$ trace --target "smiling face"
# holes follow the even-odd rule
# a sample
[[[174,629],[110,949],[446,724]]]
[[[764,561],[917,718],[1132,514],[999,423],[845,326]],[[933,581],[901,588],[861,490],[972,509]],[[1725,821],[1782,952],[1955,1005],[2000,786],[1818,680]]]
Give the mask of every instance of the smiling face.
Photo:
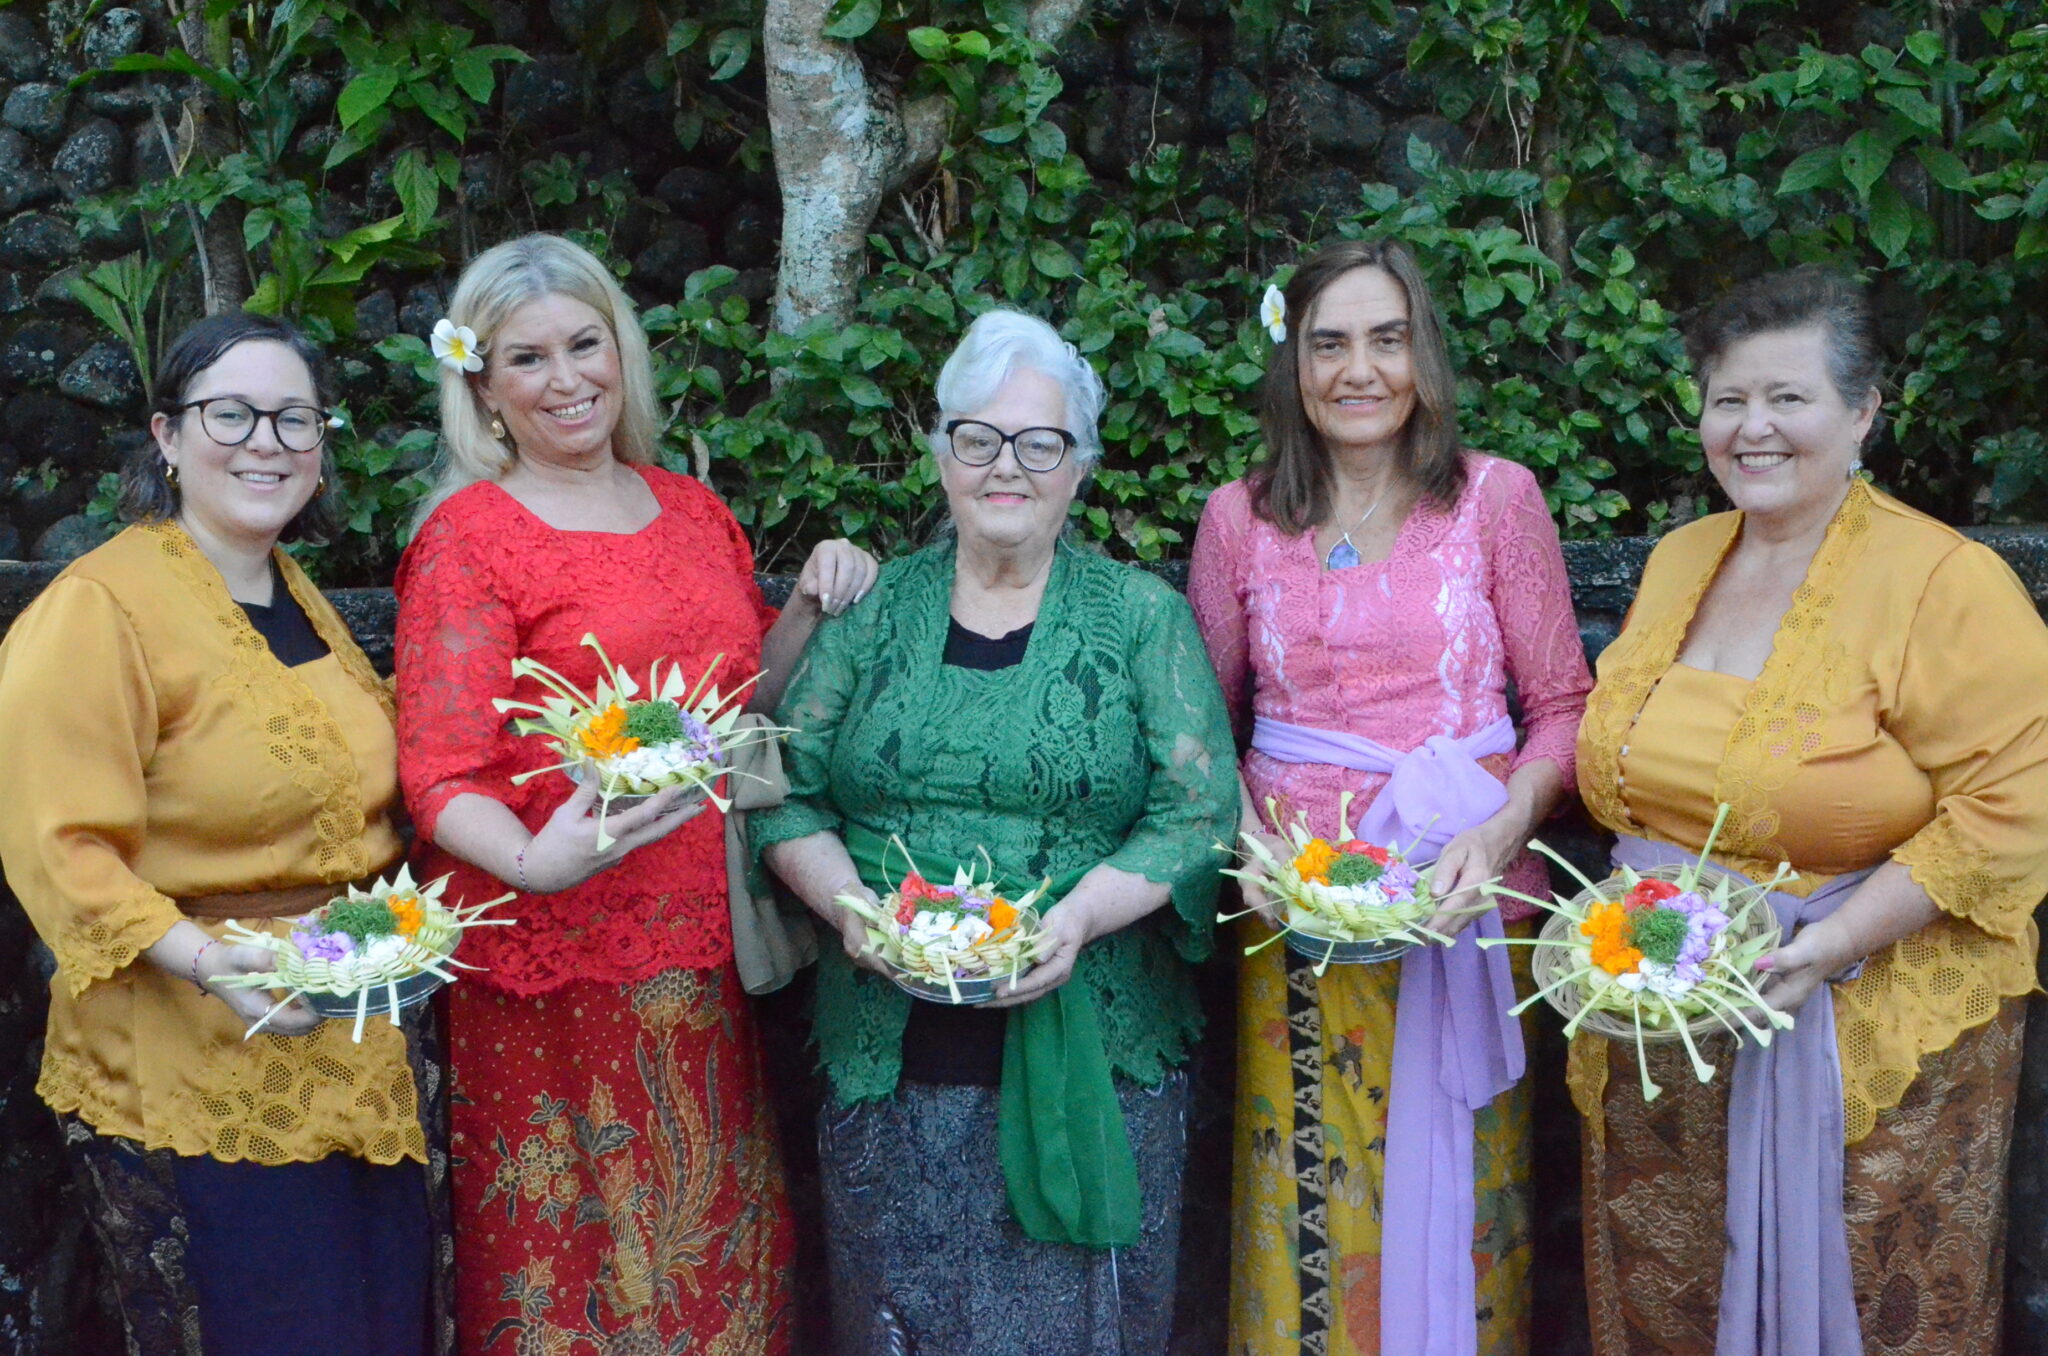
[[[1309,308],[1299,345],[1299,383],[1305,413],[1331,452],[1390,452],[1396,448],[1417,405],[1416,380],[1410,345],[1410,308],[1403,288],[1391,274],[1377,267],[1362,267],[1341,274],[1324,288]]]
[[[1007,550],[1042,546],[1049,550],[1063,526],[1084,472],[1072,453],[1054,470],[1042,473],[1025,470],[1018,462],[1013,447],[1006,443],[990,465],[967,467],[946,451],[936,457],[941,479],[962,544]],[[1031,427],[1066,428],[1065,395],[1056,380],[1032,369],[1013,371],[986,407],[970,411],[946,411],[945,418],[975,420],[1009,434]]]
[[[1874,391],[1853,407],[1836,387],[1828,371],[1825,331],[1818,326],[1757,334],[1731,343],[1713,360],[1703,397],[1699,433],[1709,466],[1737,509],[1763,517],[1834,513],[1852,466],[1879,405]]]
[[[161,457],[175,471],[180,500],[179,519],[203,545],[211,541],[267,551],[316,494],[322,470],[321,449],[295,453],[282,446],[271,418],[259,417],[248,439],[237,445],[224,445],[208,434],[200,409],[195,406],[174,417],[158,413],[150,423]],[[192,379],[181,394],[185,402],[233,397],[261,410],[320,404],[308,365],[286,343],[251,339],[235,345]]]
[[[502,420],[521,456],[581,468],[611,458],[611,439],[619,421],[622,392],[621,366],[617,343],[603,315],[586,303],[561,294],[548,294],[515,309],[491,338],[486,371],[477,388],[489,412]]]

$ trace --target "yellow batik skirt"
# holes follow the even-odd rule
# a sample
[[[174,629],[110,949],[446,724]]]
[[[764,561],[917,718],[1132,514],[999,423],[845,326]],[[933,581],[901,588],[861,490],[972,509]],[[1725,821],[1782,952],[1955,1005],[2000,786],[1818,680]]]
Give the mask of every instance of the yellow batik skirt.
[[[1387,1112],[1400,964],[1330,966],[1322,978],[1278,943],[1240,961],[1230,1356],[1376,1356],[1379,1350],[1381,1229]],[[1526,1356],[1529,1347],[1532,1147],[1530,1079],[1526,1078],[1475,1116],[1475,1263],[1479,1356]],[[1517,992],[1528,994],[1528,947],[1511,947]],[[1240,947],[1271,935],[1255,918],[1240,926]],[[1512,935],[1529,935],[1529,923],[1509,924]]]

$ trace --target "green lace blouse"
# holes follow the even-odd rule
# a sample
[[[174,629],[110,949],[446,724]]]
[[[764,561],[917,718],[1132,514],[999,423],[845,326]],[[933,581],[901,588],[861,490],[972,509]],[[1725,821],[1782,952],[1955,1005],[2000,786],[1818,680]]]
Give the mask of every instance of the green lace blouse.
[[[1010,669],[979,671],[943,665],[954,568],[953,546],[944,542],[887,565],[866,602],[818,628],[784,696],[777,722],[794,728],[784,754],[791,792],[783,805],[751,816],[751,850],[854,824],[963,861],[985,847],[1004,879],[1033,882],[1105,863],[1171,887],[1171,905],[1085,948],[1071,983],[1085,985],[1095,1000],[1110,1066],[1127,1079],[1154,1086],[1184,1057],[1202,1022],[1186,965],[1210,953],[1218,874],[1237,816],[1235,748],[1225,708],[1188,605],[1175,591],[1143,571],[1061,544],[1024,659]],[[822,948],[814,1030],[835,1094],[846,1103],[890,1095],[898,1080],[909,996],[849,962],[837,945]]]

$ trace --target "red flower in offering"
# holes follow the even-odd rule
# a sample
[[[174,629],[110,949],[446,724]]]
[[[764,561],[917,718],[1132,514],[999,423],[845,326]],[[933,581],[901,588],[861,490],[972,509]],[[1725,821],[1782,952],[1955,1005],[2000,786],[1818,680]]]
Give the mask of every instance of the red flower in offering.
[[[1629,893],[1624,902],[1627,908],[1634,910],[1655,908],[1664,901],[1674,897],[1681,893],[1680,887],[1672,883],[1654,879],[1646,879],[1639,882]]]
[[[1384,867],[1391,862],[1391,853],[1387,848],[1361,840],[1349,840],[1340,849],[1346,855],[1363,855],[1375,863]]]

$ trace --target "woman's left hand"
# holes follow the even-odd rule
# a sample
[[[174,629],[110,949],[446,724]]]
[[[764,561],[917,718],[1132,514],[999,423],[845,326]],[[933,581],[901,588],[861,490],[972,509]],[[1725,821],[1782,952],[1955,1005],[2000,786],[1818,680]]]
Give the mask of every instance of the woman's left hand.
[[[1071,977],[1081,949],[1094,937],[1092,919],[1085,905],[1078,906],[1070,899],[1043,915],[1039,961],[1017,983],[1013,991],[1007,980],[1000,980],[995,988],[999,997],[981,1005],[990,1008],[1017,1006],[1037,999],[1065,984]]]
[[[1789,942],[1757,960],[1755,976],[1761,996],[1774,1010],[1793,1015],[1828,982],[1829,978],[1859,959],[1850,943],[1830,924],[1833,920],[1827,918],[1802,928]]]
[[[1431,930],[1455,938],[1485,911],[1472,907],[1484,902],[1478,887],[1501,877],[1521,847],[1521,837],[1496,817],[1454,836],[1437,860],[1432,887],[1439,909],[1424,925]]]
[[[873,556],[844,539],[835,539],[816,546],[802,568],[791,602],[805,604],[828,616],[837,616],[866,596],[878,574],[879,566]]]

